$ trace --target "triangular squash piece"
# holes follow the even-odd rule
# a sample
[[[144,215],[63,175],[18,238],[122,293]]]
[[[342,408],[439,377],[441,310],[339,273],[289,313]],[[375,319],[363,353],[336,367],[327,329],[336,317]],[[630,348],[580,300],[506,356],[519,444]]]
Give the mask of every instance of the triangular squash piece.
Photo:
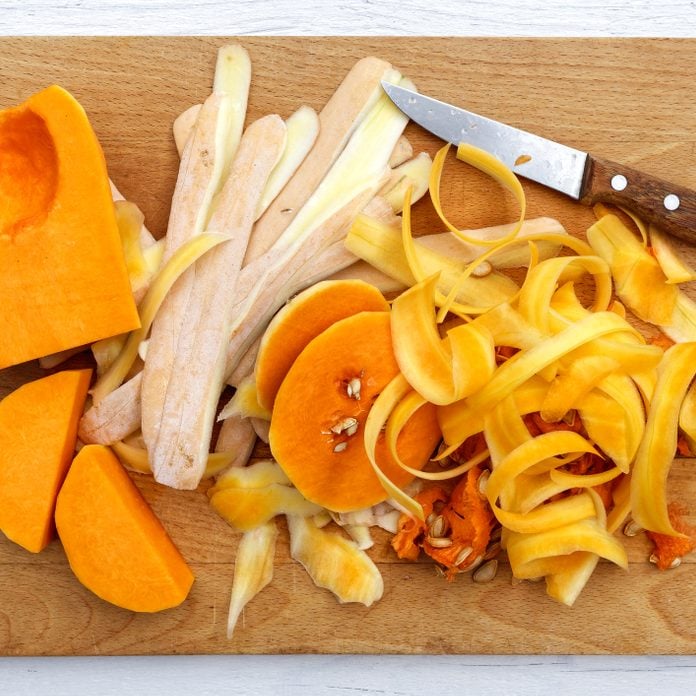
[[[32,552],[39,552],[50,542],[54,531],[53,519],[56,497],[74,454],[78,421],[82,413],[91,375],[91,369],[63,371],[23,385],[0,402],[0,528],[8,538]]]
[[[99,445],[86,445],[75,458],[56,502],[56,526],[71,568],[80,582],[102,599],[123,608],[139,612],[154,612],[177,606],[186,598],[194,579],[193,574],[161,523],[116,457],[109,448]]]

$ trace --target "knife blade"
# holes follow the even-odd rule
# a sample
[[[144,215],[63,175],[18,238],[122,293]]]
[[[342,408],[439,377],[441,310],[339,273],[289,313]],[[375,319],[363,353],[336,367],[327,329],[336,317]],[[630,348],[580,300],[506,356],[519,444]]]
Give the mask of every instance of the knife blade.
[[[696,242],[696,191],[660,179],[630,167],[607,160],[452,105],[398,85],[382,81],[384,90],[397,107],[412,120],[441,139],[455,145],[466,142],[487,151],[498,158],[516,174],[558,191],[586,205],[603,202],[625,207],[635,212],[638,216],[675,236],[692,243]]]

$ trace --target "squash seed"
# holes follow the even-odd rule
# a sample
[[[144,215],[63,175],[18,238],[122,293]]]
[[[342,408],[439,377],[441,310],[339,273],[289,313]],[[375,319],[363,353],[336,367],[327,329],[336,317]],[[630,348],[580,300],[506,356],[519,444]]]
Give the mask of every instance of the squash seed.
[[[356,400],[360,400],[361,384],[361,380],[358,378],[352,378],[347,385],[346,390],[348,397]]]
[[[435,538],[444,537],[447,531],[447,521],[442,515],[438,515],[432,522],[429,527],[429,535]]]
[[[458,566],[462,564],[471,555],[473,551],[472,547],[469,546],[464,548],[459,552],[454,561],[454,565]]]
[[[629,520],[624,526],[623,530],[623,534],[628,537],[633,537],[644,530],[638,523],[633,520]]]
[[[490,475],[490,471],[488,469],[484,469],[482,473],[479,475],[477,483],[477,490],[479,495],[482,499],[486,499],[486,493],[488,481]]]
[[[452,538],[434,537],[427,537],[425,541],[435,548],[447,548],[453,544]]]
[[[496,559],[492,559],[482,565],[473,573],[472,578],[476,583],[484,583],[492,581],[497,574],[498,562]]]
[[[334,446],[333,451],[333,452],[337,453],[345,451],[347,447],[347,442],[340,442]]]
[[[499,541],[491,544],[486,551],[483,557],[485,561],[493,559],[498,556],[501,550],[501,544]]]
[[[486,277],[492,272],[493,268],[490,262],[486,260],[484,260],[474,268],[471,274],[474,277]]]
[[[345,432],[348,437],[352,436],[356,434],[358,430],[359,426],[358,422],[356,421],[355,423],[346,428]]]
[[[346,417],[337,422],[330,430],[336,434],[340,434],[353,428],[356,429],[351,433],[346,434],[354,434],[357,430],[358,422],[356,418],[352,417]]]

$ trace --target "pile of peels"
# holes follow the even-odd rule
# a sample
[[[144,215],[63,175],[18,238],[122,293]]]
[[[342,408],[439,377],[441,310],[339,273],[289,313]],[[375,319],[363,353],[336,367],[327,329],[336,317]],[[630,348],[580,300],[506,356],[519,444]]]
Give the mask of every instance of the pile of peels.
[[[457,156],[487,173],[517,198],[521,213],[515,224],[462,232],[443,213],[439,190],[447,150],[415,156],[402,134],[406,121],[381,92],[380,79],[408,82],[390,65],[373,57],[357,63],[319,115],[304,106],[285,121],[271,114],[243,129],[251,67],[244,49],[234,45],[220,50],[213,92],[203,105],[190,108],[174,124],[181,166],[166,238],[155,243],[133,204],[118,203],[118,219],[142,328],[92,345],[100,376],[80,425],[81,440],[111,445],[124,464],[175,488],[195,488],[203,477],[217,477],[209,493],[212,507],[243,535],[236,564],[229,623],[230,634],[244,605],[271,580],[278,516],[287,518],[292,556],[304,565],[317,585],[330,589],[340,600],[370,604],[382,597],[382,576],[365,551],[371,546],[370,526],[388,529],[397,555],[413,561],[423,550],[451,581],[460,572],[489,570],[503,547],[516,579],[545,579],[549,595],[572,606],[601,557],[626,569],[626,550],[615,533],[628,522],[649,532],[658,568],[674,567],[693,547],[693,531],[683,522],[684,510],[668,503],[666,481],[677,447],[696,443],[696,305],[678,285],[696,277],[661,234],[636,221],[640,236],[621,217],[602,208],[584,240],[569,235],[555,219],[525,220],[525,194],[518,179],[491,155],[461,144]],[[394,373],[350,426],[325,432],[337,457],[348,448],[362,447],[352,481],[370,480],[377,499],[352,503],[349,482],[335,486],[340,504],[326,504],[331,477],[312,486],[299,479],[271,438],[272,461],[249,463],[257,437],[268,441],[279,415],[258,379],[265,331],[279,308],[299,291],[328,278],[337,283],[356,278],[395,298],[387,309]],[[435,413],[443,442],[433,462],[413,462],[398,444],[425,413]],[[411,232],[411,204],[427,192],[447,231],[414,240]],[[220,415],[223,423],[215,446],[211,444],[218,400],[227,384],[238,391]],[[648,341],[626,318],[629,311],[668,338]],[[370,392],[357,373],[341,386],[355,402]],[[507,271],[526,268],[521,284]],[[301,349],[283,368],[289,375]]]
[[[404,420],[399,414],[400,398],[419,404],[435,403],[446,447],[441,458],[458,450],[470,437],[483,436],[490,471],[484,493],[489,507],[502,530],[502,543],[517,579],[545,578],[549,595],[571,606],[589,579],[600,557],[627,569],[626,550],[615,533],[632,517],[632,524],[647,530],[657,547],[652,559],[662,568],[677,566],[679,557],[693,549],[693,534],[668,507],[666,480],[681,437],[693,434],[696,361],[696,324],[693,304],[663,270],[658,256],[630,230],[619,215],[597,208],[598,220],[587,232],[587,241],[540,234],[537,240],[561,242],[568,252],[540,260],[535,237],[517,237],[524,215],[524,195],[512,174],[487,154],[460,146],[457,156],[488,172],[518,197],[522,213],[516,227],[496,241],[481,240],[481,252],[453,280],[429,269],[418,242],[411,237],[408,205],[404,210],[400,237],[405,261],[416,282],[392,304],[392,327],[398,364],[407,384],[398,397],[384,393],[372,409],[378,424],[397,433]],[[423,491],[412,497],[386,484],[388,491],[406,512],[393,545],[401,557],[414,558],[420,548],[441,563],[449,577],[468,566],[432,548],[429,516],[433,504],[457,506],[437,489]],[[527,272],[522,284],[505,299],[483,304],[474,271],[502,250],[522,246],[527,247]],[[366,230],[376,223],[358,219],[348,238],[348,247],[387,270],[391,260],[366,244]],[[469,245],[476,242],[445,220],[437,193],[445,148],[434,159],[430,196],[447,227]],[[627,310],[662,330],[671,341],[649,341],[626,320]],[[482,461],[477,454],[448,473],[457,478],[467,467],[476,472]],[[450,539],[457,549],[477,548],[474,534]],[[589,280],[594,288],[590,300],[578,288]],[[484,535],[490,526],[484,518],[478,531]],[[669,244],[660,236],[662,254]]]

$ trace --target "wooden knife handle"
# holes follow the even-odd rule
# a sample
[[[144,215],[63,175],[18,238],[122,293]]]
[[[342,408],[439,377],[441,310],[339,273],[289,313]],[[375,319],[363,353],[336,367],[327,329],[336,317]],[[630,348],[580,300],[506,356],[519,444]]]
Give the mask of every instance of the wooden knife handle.
[[[581,202],[590,205],[601,201],[624,207],[631,210],[644,220],[679,238],[692,243],[696,243],[696,191],[667,182],[626,166],[609,161],[591,157],[586,172],[586,180]]]

